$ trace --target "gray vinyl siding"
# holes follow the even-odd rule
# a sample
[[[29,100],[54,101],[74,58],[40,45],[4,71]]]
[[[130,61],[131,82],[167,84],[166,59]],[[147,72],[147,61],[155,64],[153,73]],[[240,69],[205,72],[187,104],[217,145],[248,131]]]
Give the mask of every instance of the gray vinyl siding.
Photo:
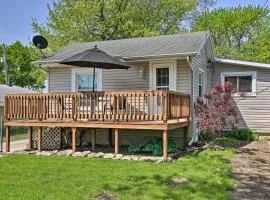
[[[234,97],[235,102],[241,118],[239,125],[241,127],[246,127],[254,130],[261,133],[270,133],[270,69],[265,69],[252,67],[242,66],[223,64],[215,64],[215,72],[213,75],[212,87],[214,87],[216,83],[220,81],[222,71],[223,72],[233,72],[254,71],[258,72],[257,73],[256,90],[257,96]]]
[[[177,83],[176,88],[178,93],[179,92],[189,94],[191,93],[191,74],[191,70],[186,60],[178,60],[177,63]]]
[[[70,67],[67,67],[63,68],[49,68],[48,71],[48,92],[67,92],[71,91],[71,69]]]
[[[191,58],[191,64],[193,71],[193,101],[191,104],[192,121],[191,126],[193,127],[189,127],[190,131],[189,130],[189,135],[196,131],[196,121],[194,117],[195,117],[193,113],[193,107],[194,103],[197,99],[199,96],[199,74],[203,69],[203,89],[202,93],[204,94],[206,91],[210,89],[211,82],[209,77],[210,73],[208,72],[207,63],[207,58],[206,54],[207,52],[207,48],[203,48],[200,55]]]
[[[140,63],[132,64],[130,68],[127,70],[120,69],[110,70],[103,70],[102,73],[102,88],[104,91],[117,90],[148,90],[149,88],[149,64],[150,63],[146,62],[144,63]],[[139,71],[143,69],[143,73]]]

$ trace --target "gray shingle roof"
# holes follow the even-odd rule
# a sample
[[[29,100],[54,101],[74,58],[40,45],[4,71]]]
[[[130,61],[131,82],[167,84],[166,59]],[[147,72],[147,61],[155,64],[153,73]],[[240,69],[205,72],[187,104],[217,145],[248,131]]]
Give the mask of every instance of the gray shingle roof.
[[[0,84],[0,106],[3,106],[4,104],[4,98],[6,94],[11,94],[28,93],[35,93],[34,91],[24,88],[17,86],[9,86],[4,84]]]
[[[98,48],[113,56],[125,59],[132,58],[156,57],[164,55],[169,55],[197,53],[201,46],[205,40],[207,32],[202,32],[194,32],[182,34],[171,35],[167,35],[148,37],[133,38],[127,39],[113,40],[92,42],[78,43],[73,44],[66,47],[55,53],[51,56],[40,60],[34,63],[58,62],[71,56],[91,48],[98,44]]]

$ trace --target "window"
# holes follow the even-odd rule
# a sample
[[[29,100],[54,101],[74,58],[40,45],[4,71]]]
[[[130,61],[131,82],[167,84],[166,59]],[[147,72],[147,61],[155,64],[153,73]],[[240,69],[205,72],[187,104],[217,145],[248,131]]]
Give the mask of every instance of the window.
[[[252,76],[234,76],[232,77],[225,77],[225,82],[230,81],[232,83],[233,87],[233,88],[235,91],[251,93],[252,91]]]
[[[233,88],[236,92],[236,94],[239,93],[244,93],[247,95],[256,95],[256,72],[232,72],[228,73],[224,72],[226,73],[222,73],[221,78],[223,84],[227,82],[228,81],[232,83]]]
[[[93,89],[93,74],[77,74],[76,78],[77,84],[77,91],[92,91]],[[94,86],[95,92],[97,89],[97,73],[95,76],[95,81]]]
[[[155,90],[165,90],[176,91],[177,75],[177,61],[175,60],[165,60],[161,61],[150,61],[149,64],[149,88]]]
[[[156,89],[159,90],[169,90],[169,68],[157,68],[156,71]]]
[[[201,71],[199,74],[199,97],[202,97],[203,95],[203,74]]]
[[[71,73],[71,88],[73,92],[80,91],[92,91],[93,89],[93,68],[75,67],[73,67]],[[102,69],[96,69],[95,82],[94,87],[95,85],[95,91],[102,91]]]

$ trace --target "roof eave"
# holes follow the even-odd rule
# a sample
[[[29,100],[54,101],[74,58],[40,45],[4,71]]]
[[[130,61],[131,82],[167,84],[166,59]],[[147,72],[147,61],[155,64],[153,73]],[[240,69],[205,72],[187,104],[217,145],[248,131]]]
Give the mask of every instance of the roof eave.
[[[264,68],[270,69],[270,64],[264,63],[253,62],[247,61],[238,60],[226,59],[215,57],[215,61],[219,63],[229,64],[233,64],[245,66],[255,67]]]
[[[167,54],[157,55],[153,55],[129,57],[126,57],[114,56],[124,62],[145,61],[152,60],[169,59],[175,59],[188,56],[196,56],[197,54],[197,52],[185,52],[185,53]],[[60,60],[53,60],[45,61],[40,60],[32,62],[32,64],[37,66],[46,67],[50,66],[52,64],[57,64],[61,65],[58,63],[62,61]],[[63,64],[62,66],[64,66]]]

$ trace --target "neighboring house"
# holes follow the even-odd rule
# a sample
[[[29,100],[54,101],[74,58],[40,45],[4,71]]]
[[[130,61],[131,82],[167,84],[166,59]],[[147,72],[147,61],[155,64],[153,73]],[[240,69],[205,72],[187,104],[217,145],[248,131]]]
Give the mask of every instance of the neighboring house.
[[[10,94],[16,94],[29,93],[33,93],[33,91],[28,89],[13,85],[14,86],[9,86],[4,84],[0,84],[0,117],[3,117],[4,109],[4,103],[5,95]]]
[[[216,58],[214,66],[215,66],[214,71],[212,77],[212,88],[218,82],[224,83],[226,81],[230,81],[237,90],[245,92],[243,96],[238,94],[234,94],[234,100],[237,106],[241,120],[238,127],[249,128],[258,132],[262,134],[270,135],[270,64],[266,64],[260,63],[226,59]]]
[[[62,49],[51,56],[35,62],[35,64],[47,68],[48,72],[48,92],[54,92],[59,94],[63,92],[92,91],[92,85],[93,69],[89,68],[73,67],[59,64],[59,62],[75,54],[86,50],[92,48],[96,45],[102,50],[111,55],[120,59],[130,66],[130,70],[97,70],[97,91],[107,91],[168,90],[190,95],[190,110],[191,114],[189,118],[189,139],[196,132],[196,128],[193,113],[193,103],[198,97],[202,97],[205,92],[215,86],[217,82],[231,81],[234,87],[241,91],[245,90],[246,94],[244,97],[235,95],[235,102],[243,119],[240,124],[241,127],[247,127],[255,130],[261,133],[270,133],[270,101],[268,100],[270,96],[270,64],[265,64],[224,59],[215,58],[211,41],[211,34],[208,32],[194,32],[183,34],[126,39],[105,41],[91,42],[73,44]],[[125,145],[145,143],[154,137],[160,137],[155,130],[137,130],[129,128],[121,130],[122,132],[120,139],[121,143]],[[183,145],[184,129],[177,125],[169,131],[169,138],[174,139],[179,145]],[[97,129],[97,143],[107,143],[107,132],[102,129]],[[151,105],[158,97],[148,101],[149,107],[153,105],[153,110],[160,104],[159,100]],[[141,106],[135,103],[135,109],[141,110]],[[175,105],[172,101],[171,105]]]

